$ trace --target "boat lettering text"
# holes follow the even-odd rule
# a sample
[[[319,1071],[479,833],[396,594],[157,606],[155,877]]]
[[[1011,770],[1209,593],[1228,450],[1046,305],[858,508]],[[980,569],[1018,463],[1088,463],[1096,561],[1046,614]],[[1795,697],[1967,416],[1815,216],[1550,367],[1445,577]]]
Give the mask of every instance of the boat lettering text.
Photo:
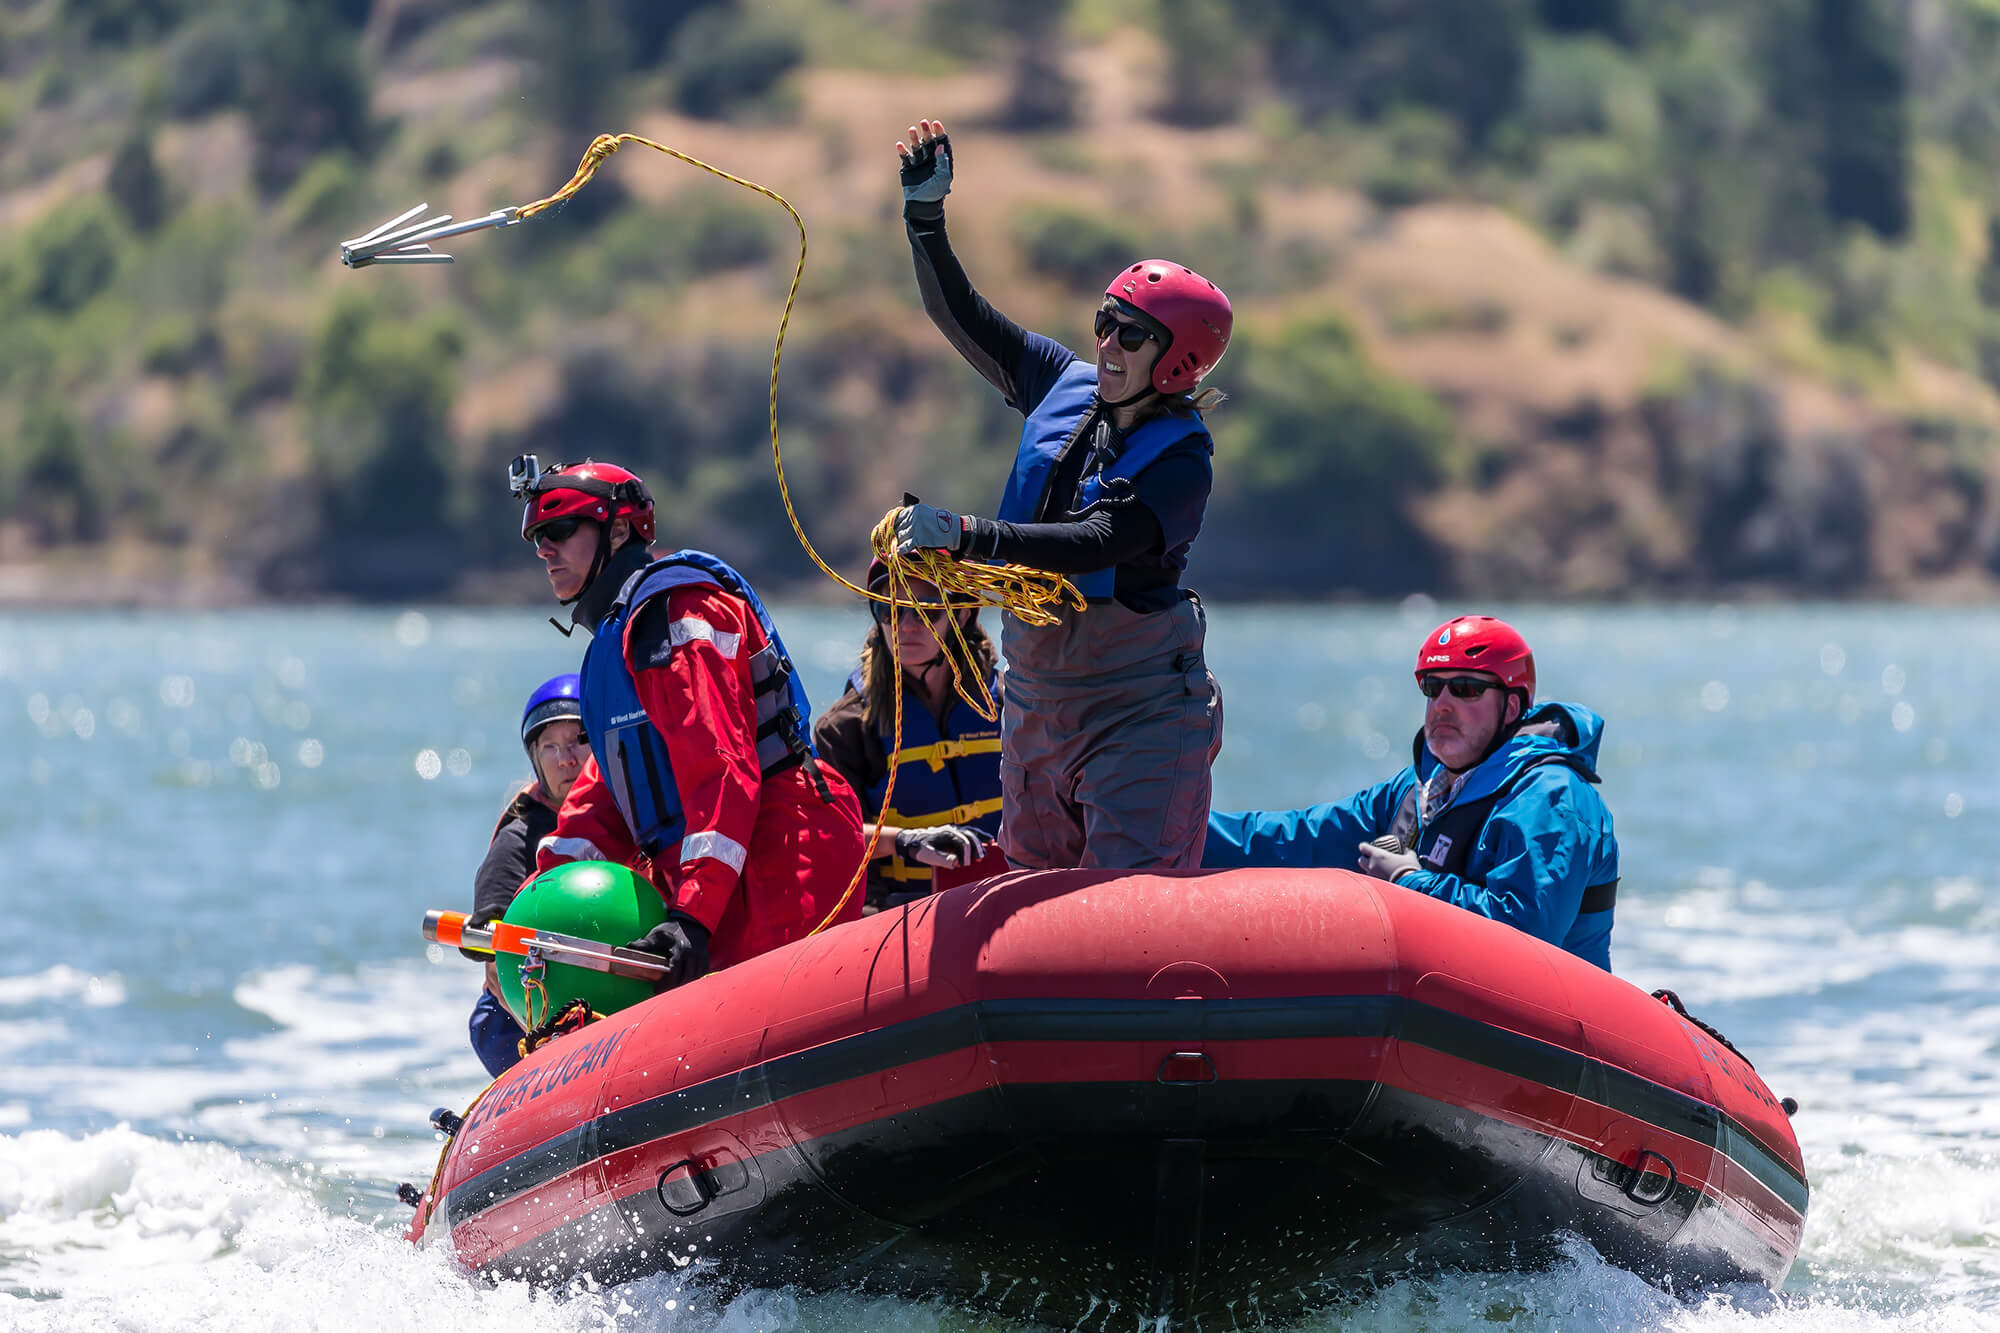
[[[524,1102],[533,1100],[607,1064],[627,1033],[622,1030],[576,1047],[558,1061],[543,1065],[484,1097],[460,1133],[471,1131],[510,1111]]]

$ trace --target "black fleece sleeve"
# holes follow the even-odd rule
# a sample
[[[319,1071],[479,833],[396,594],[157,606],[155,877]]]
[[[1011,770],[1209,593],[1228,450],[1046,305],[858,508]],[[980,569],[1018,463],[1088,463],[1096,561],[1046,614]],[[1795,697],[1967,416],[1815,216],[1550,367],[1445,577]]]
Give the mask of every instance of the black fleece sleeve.
[[[1136,503],[1098,506],[1076,521],[1026,524],[972,517],[964,554],[1018,564],[1062,575],[1085,573],[1118,565],[1134,563],[1161,546],[1164,534],[1160,522],[1147,505]]]
[[[912,247],[919,291],[927,314],[960,354],[1018,410],[1031,412],[1065,368],[1077,358],[1071,350],[1042,335],[1029,332],[993,308],[974,288],[951,248],[946,232],[942,204],[910,203],[905,208],[906,228]]]
[[[475,876],[473,909],[475,915],[489,914],[497,918],[504,914],[522,884],[534,870],[535,850],[526,823],[516,816],[507,820],[496,833]]]

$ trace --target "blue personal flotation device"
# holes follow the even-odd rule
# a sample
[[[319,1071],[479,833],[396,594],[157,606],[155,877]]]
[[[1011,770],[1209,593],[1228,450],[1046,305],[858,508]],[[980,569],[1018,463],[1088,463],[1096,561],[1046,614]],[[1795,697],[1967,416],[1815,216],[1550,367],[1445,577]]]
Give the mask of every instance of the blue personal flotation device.
[[[657,859],[684,837],[686,821],[666,744],[646,713],[625,655],[625,633],[630,620],[646,603],[679,587],[711,585],[744,600],[752,608],[768,643],[748,660],[757,708],[757,757],[765,777],[814,757],[806,720],[812,715],[809,701],[767,610],[747,581],[717,556],[685,549],[658,559],[630,576],[595,631],[580,672],[583,723],[601,772],[640,850]],[[722,643],[724,632],[711,630],[725,656],[733,656],[741,645]]]
[[[1000,723],[988,721],[956,694],[942,727],[926,706],[905,702],[901,749],[888,756],[884,776],[863,792],[864,807],[879,822],[898,827],[933,827],[946,824],[975,826],[992,835],[998,834],[1002,804],[999,768],[1001,743]],[[893,855],[874,871],[879,877],[901,883],[932,881],[933,868]],[[895,807],[881,806],[890,771],[896,773]],[[886,751],[893,738],[885,727],[877,727]],[[858,693],[865,688],[858,670],[849,682]],[[997,675],[987,682],[993,698],[999,699]]]
[[[1026,523],[1039,521],[1057,461],[1095,419],[1096,369],[1081,358],[1062,371],[1055,384],[1026,417],[1018,454],[996,517],[1003,521]],[[1152,418],[1124,437],[1124,447],[1117,457],[1087,469],[1079,490],[1077,513],[1114,494],[1174,446],[1196,435],[1211,452],[1213,446],[1199,413],[1171,413]],[[1165,564],[1185,569],[1187,552],[1201,526],[1202,507],[1189,507],[1183,512],[1159,515],[1164,531]],[[1087,599],[1104,602],[1114,596],[1115,569],[1107,568],[1070,578]]]

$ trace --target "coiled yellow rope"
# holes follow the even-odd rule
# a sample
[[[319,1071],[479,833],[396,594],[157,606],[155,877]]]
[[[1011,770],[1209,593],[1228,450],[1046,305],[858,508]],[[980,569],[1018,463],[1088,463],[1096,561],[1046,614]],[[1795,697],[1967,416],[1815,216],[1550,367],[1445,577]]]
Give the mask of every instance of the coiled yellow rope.
[[[769,428],[772,458],[784,508],[795,536],[813,563],[830,579],[867,600],[887,603],[892,610],[888,634],[895,684],[892,756],[901,750],[904,711],[902,670],[896,625],[903,607],[924,611],[928,628],[950,661],[956,694],[988,720],[998,720],[998,707],[985,680],[975,679],[978,697],[968,692],[960,663],[973,660],[957,616],[947,617],[958,652],[950,651],[929,614],[947,606],[995,606],[1037,627],[1059,623],[1064,606],[1084,610],[1085,600],[1068,578],[1018,565],[962,562],[934,549],[899,555],[895,540],[895,519],[901,508],[890,509],[871,534],[872,549],[890,571],[886,595],[855,584],[833,569],[818,553],[800,521],[789,490],[778,432],[778,385],[783,346],[802,279],[808,248],[806,227],[798,211],[780,193],[658,142],[635,134],[603,135],[592,141],[569,182],[553,194],[515,210],[524,221],[573,198],[609,157],[628,144],[642,145],[769,199],[784,209],[798,232],[799,250],[774,344],[768,398]],[[865,879],[881,837],[879,820],[872,830],[862,860],[843,895],[810,934],[822,932],[838,918]],[[943,602],[921,602],[912,590],[912,580],[925,580],[940,590]],[[892,808],[897,766],[891,765],[881,807]]]

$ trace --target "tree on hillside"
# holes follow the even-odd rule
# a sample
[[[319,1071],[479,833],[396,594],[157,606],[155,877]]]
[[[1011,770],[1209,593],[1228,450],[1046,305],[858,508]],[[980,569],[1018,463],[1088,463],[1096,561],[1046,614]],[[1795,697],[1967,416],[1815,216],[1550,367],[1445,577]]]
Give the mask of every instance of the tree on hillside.
[[[1010,79],[1007,97],[998,117],[1005,128],[1031,132],[1070,124],[1075,111],[1075,91],[1061,64],[1069,40],[1065,28],[1072,0],[931,0],[923,18],[931,39],[962,54],[988,56],[1005,43],[1009,52]]]
[[[464,346],[458,329],[444,316],[413,323],[356,295],[341,300],[321,327],[309,360],[303,386],[317,510],[290,535],[297,544],[287,556],[307,569],[310,585],[363,595],[398,595],[443,591],[457,574],[456,539],[448,521],[452,496],[449,416]],[[332,533],[342,538],[337,549],[326,541]]]
[[[63,22],[90,44],[106,46],[142,43],[155,40],[171,30],[191,6],[182,0],[62,0],[61,11]]]
[[[1331,313],[1301,318],[1269,334],[1240,331],[1219,377],[1224,387],[1241,386],[1244,395],[1209,418],[1217,438],[1216,487],[1200,558],[1218,590],[1262,596],[1397,595],[1433,586],[1442,566],[1436,546],[1414,525],[1407,508],[1420,493],[1444,479],[1446,459],[1455,445],[1451,416],[1431,395],[1372,366],[1355,332]]]
[[[1886,239],[1901,236],[1909,225],[1909,127],[1900,33],[1895,16],[1881,0],[1815,0],[1813,7],[1813,42],[1821,67],[1823,138],[1820,156],[1826,209],[1836,220],[1861,222]]]
[[[1016,130],[1042,130],[1068,125],[1073,119],[1076,93],[1060,62],[1067,44],[1064,26],[1071,0],[988,0],[988,7],[1002,30],[1016,35],[1009,94],[1001,115],[1001,124]]]
[[[1456,121],[1466,142],[1477,147],[1516,105],[1525,66],[1525,48],[1530,25],[1526,0],[1345,0],[1335,5],[1319,0],[1258,0],[1272,68],[1288,95],[1312,117],[1335,111],[1372,121],[1400,103],[1433,107]]]
[[[141,233],[151,233],[165,220],[168,209],[166,182],[154,158],[151,131],[143,126],[135,129],[114,155],[107,174],[106,190],[122,210],[133,229]]]
[[[1226,0],[1160,0],[1161,35],[1168,47],[1169,65],[1160,116],[1171,123],[1198,128],[1226,123],[1237,118],[1249,90],[1250,68],[1248,45],[1233,6]]]
[[[320,153],[341,147],[365,156],[372,137],[368,111],[368,87],[359,59],[354,32],[333,7],[317,5],[265,7],[255,22],[252,53],[245,72],[247,101],[254,143],[253,173],[260,187],[272,194],[289,186]]]
[[[542,0],[536,5],[534,61],[536,93],[544,111],[558,128],[582,135],[602,132],[618,110],[620,86],[635,53],[612,0]]]

